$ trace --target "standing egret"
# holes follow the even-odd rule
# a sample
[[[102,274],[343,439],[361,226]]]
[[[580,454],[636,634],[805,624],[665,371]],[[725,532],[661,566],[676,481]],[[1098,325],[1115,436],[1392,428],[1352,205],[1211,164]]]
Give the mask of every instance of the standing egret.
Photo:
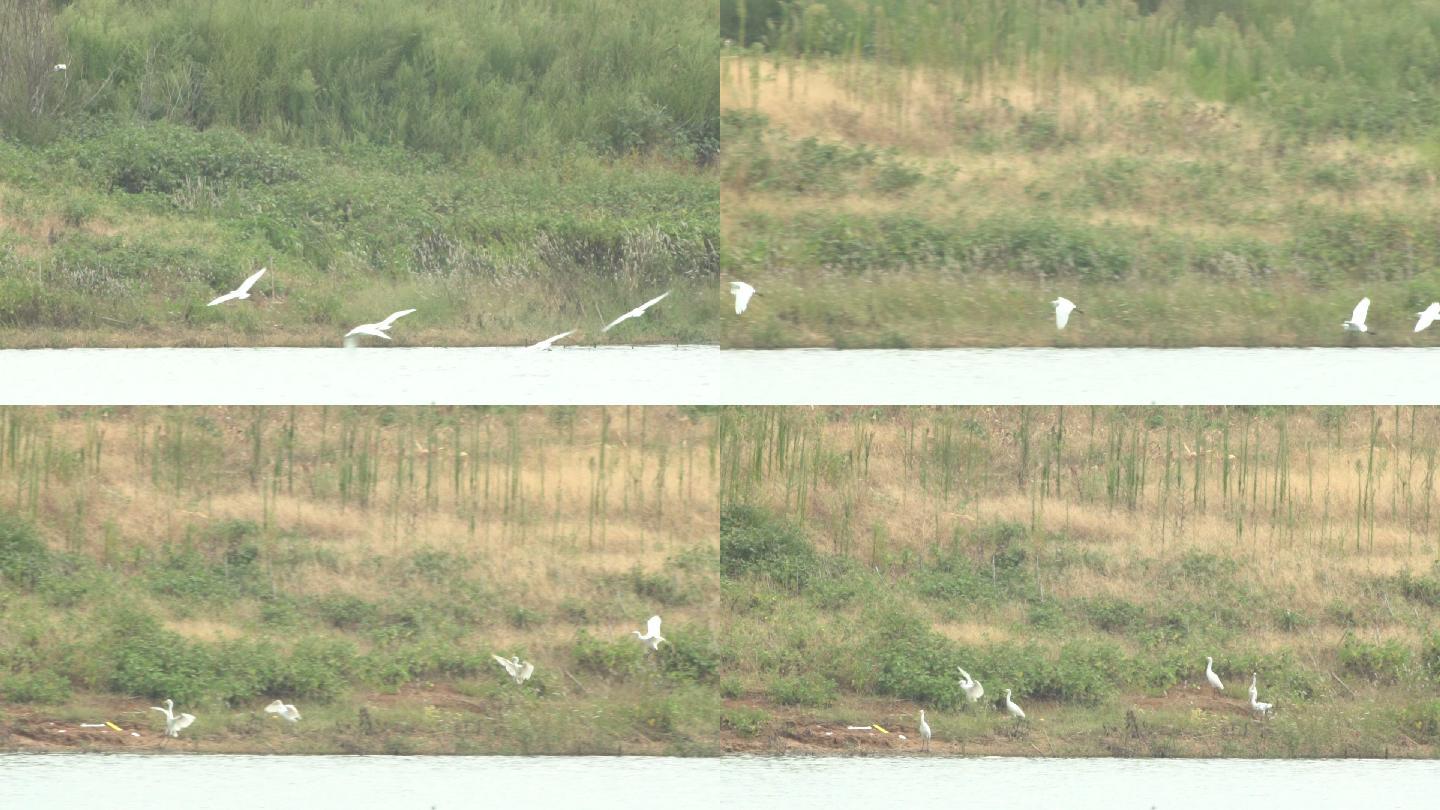
[[[534,670],[533,664],[527,661],[522,662],[517,655],[510,659],[506,659],[497,654],[492,654],[493,658],[502,666],[517,685],[521,685],[530,678]]]
[[[365,324],[356,327],[346,334],[346,338],[359,334],[369,335],[391,340],[387,332],[398,319],[416,311],[412,308],[393,313],[383,321],[377,323]]]
[[[984,690],[982,685],[971,677],[964,669],[956,666],[962,677],[959,684],[962,689],[971,703],[979,701],[984,696]]]
[[[176,715],[173,711],[173,701],[167,698],[164,702],[166,707],[150,707],[151,709],[164,713],[166,720],[165,734],[170,737],[175,738],[179,736],[179,732],[192,724],[197,719],[193,715],[186,713]]]
[[[612,328],[624,321],[631,318],[638,318],[645,314],[648,309],[669,295],[671,291],[667,291],[661,295],[654,298],[620,316],[603,328],[602,332],[607,332]]]
[[[231,300],[244,299],[248,299],[250,296],[249,290],[268,269],[263,267],[259,271],[253,274],[243,281],[241,285],[234,290],[216,298],[208,303],[207,306],[214,306]]]
[[[553,336],[537,343],[528,348],[538,350],[548,350],[555,342],[574,334],[577,330],[572,330]]]
[[[1249,690],[1249,700],[1252,710],[1262,717],[1269,716],[1273,711],[1273,704],[1259,701],[1256,683],[1257,674],[1252,674],[1252,683]]]
[[[932,734],[931,729],[925,719],[925,710],[920,710],[919,731],[923,744],[923,750],[929,751]]]
[[[1440,302],[1433,302],[1423,311],[1417,313],[1418,321],[1414,328],[1414,332],[1418,332],[1427,328],[1440,317]]]
[[[1349,320],[1342,322],[1344,331],[1354,331],[1364,333],[1379,334],[1367,328],[1366,321],[1371,300],[1367,297],[1363,297],[1355,307]]]
[[[732,281],[730,284],[730,292],[735,298],[735,311],[737,315],[743,314],[752,296],[757,293],[754,287],[742,281]]]
[[[1206,678],[1209,684],[1217,690],[1222,691],[1224,690],[1223,682],[1213,670],[1213,657],[1207,656]]]
[[[1018,719],[1025,719],[1026,715],[1020,707],[1012,701],[1011,696],[1012,692],[1011,689],[1005,689],[1005,704],[1007,712],[1012,716]]]
[[[1058,330],[1063,330],[1066,326],[1071,313],[1080,311],[1073,302],[1064,297],[1058,297],[1050,303],[1055,310],[1055,317],[1056,325]]]
[[[643,635],[637,630],[632,632],[636,639],[653,651],[658,651],[659,644],[663,642],[669,642],[660,635],[661,617],[656,614],[648,619],[646,633]]]
[[[265,707],[265,712],[277,715],[293,724],[300,720],[301,716],[296,707],[292,704],[286,704],[277,698]]]

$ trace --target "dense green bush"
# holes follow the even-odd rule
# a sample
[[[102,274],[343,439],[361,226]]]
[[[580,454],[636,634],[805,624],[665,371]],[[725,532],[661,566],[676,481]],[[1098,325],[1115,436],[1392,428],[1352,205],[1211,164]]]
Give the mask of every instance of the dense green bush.
[[[838,696],[838,688],[835,681],[822,675],[806,674],[807,675],[783,676],[772,680],[769,689],[770,698],[777,704],[787,706],[824,707],[833,703]]]
[[[59,704],[69,699],[71,692],[71,685],[68,679],[56,673],[47,671],[7,674],[0,674],[0,698],[13,703]]]
[[[633,640],[621,640],[609,641],[595,638],[582,629],[577,633],[572,649],[576,664],[581,671],[607,678],[623,677],[637,671],[643,660],[644,648]]]
[[[802,589],[819,570],[818,557],[800,528],[760,508],[728,504],[722,511],[720,525],[720,559],[722,576],[736,578],[748,575],[766,576],[778,583],[794,589]]]
[[[1404,679],[1411,673],[1412,661],[1411,651],[1394,638],[1377,644],[1360,641],[1352,634],[1347,633],[1336,652],[1343,671],[1381,683],[1394,683]]]
[[[17,586],[28,589],[36,589],[52,568],[51,554],[43,541],[30,523],[11,513],[0,510],[0,575]]]
[[[220,189],[272,184],[299,178],[299,162],[285,149],[225,128],[197,131],[189,127],[160,122],[143,125],[127,125],[104,120],[93,125],[94,136],[67,140],[57,151],[59,157],[73,161],[109,189],[133,193],[155,192],[168,194],[196,182]]]

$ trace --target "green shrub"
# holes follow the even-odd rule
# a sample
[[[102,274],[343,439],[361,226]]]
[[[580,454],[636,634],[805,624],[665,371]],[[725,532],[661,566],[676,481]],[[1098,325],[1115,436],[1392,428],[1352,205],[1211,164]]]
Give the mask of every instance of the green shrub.
[[[0,573],[5,579],[22,588],[32,590],[38,587],[51,570],[52,562],[48,548],[30,523],[11,513],[0,511]]]
[[[18,703],[59,704],[68,700],[71,692],[71,685],[68,679],[50,671],[41,671],[4,675],[0,675],[0,696],[7,702]]]
[[[1410,707],[1402,713],[1400,724],[1403,733],[1419,741],[1432,744],[1440,743],[1440,700],[1433,700]]]
[[[157,123],[95,126],[95,137],[71,143],[63,150],[80,166],[111,188],[131,193],[156,192],[168,194],[196,181],[241,188],[258,185],[268,185],[298,178],[299,170],[295,161],[284,148],[225,129],[198,130],[158,121]]]
[[[572,649],[577,669],[606,678],[622,677],[637,671],[641,664],[644,648],[633,640],[609,641],[594,638],[583,629],[578,631]]]
[[[1090,621],[1098,628],[1109,633],[1126,633],[1142,625],[1145,619],[1145,611],[1139,606],[1120,598],[1107,596],[1094,599],[1086,603],[1085,609]]]
[[[819,707],[831,705],[838,697],[838,687],[834,681],[822,675],[806,674],[807,675],[785,676],[774,679],[769,686],[769,692],[771,699],[780,705],[791,706]]]
[[[710,632],[701,626],[683,630],[674,630],[657,652],[662,670],[669,676],[696,683],[709,683],[714,681],[721,666],[722,652],[718,642]]]
[[[722,729],[729,729],[740,735],[750,737],[758,736],[765,727],[769,719],[768,713],[761,709],[750,707],[737,707],[725,710],[721,715],[720,725]]]
[[[336,593],[319,597],[314,600],[314,609],[321,619],[331,626],[343,630],[352,630],[377,624],[382,616],[379,607],[372,603],[353,595]]]
[[[1397,640],[1391,639],[1378,644],[1370,644],[1356,639],[1353,634],[1346,633],[1337,652],[1341,667],[1346,672],[1381,683],[1393,683],[1404,679],[1411,671],[1411,652]]]
[[[104,688],[120,693],[155,699],[169,698],[180,704],[196,703],[209,697],[214,690],[214,667],[208,651],[201,645],[191,644],[177,634],[164,629],[154,616],[134,609],[119,609],[107,617],[95,654],[107,662]]]
[[[736,578],[748,575],[765,576],[787,587],[799,590],[817,573],[817,556],[799,527],[756,507],[728,505],[722,511],[721,520],[720,557],[722,576]]]

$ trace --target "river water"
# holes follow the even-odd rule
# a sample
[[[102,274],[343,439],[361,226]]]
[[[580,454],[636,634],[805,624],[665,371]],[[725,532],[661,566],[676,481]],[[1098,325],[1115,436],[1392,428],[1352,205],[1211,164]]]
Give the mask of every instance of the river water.
[[[1440,404],[1440,348],[1198,349],[1061,349],[833,350],[826,349],[724,350],[712,346],[564,347],[545,352],[508,348],[410,348],[344,349],[289,348],[0,350],[0,404],[386,404],[776,404],[1332,404],[1339,405]]]
[[[1440,791],[1440,762],[1383,760],[1168,760],[893,757],[875,758],[743,757],[708,759],[617,757],[461,757],[158,755],[128,754],[0,754],[0,808],[183,808],[238,810],[281,807],[362,810],[453,810],[488,807],[605,809],[742,807],[752,810],[872,808],[876,807],[1104,810],[1141,807],[1162,810],[1363,808],[1433,808]]]

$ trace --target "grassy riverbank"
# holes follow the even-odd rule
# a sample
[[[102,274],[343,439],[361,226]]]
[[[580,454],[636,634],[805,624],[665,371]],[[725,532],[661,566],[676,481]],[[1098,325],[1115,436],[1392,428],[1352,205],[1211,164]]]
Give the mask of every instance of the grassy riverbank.
[[[994,4],[827,1],[786,10],[748,2],[751,37],[742,51],[735,3],[725,3],[735,46],[722,57],[721,100],[726,149],[722,169],[723,268],[765,293],[745,317],[727,320],[725,343],[739,346],[1192,345],[1348,345],[1340,324],[1363,295],[1373,300],[1369,345],[1431,345],[1433,334],[1412,335],[1413,314],[1440,297],[1440,209],[1435,192],[1440,169],[1440,123],[1422,98],[1435,92],[1412,66],[1433,63],[1440,21],[1433,10],[1370,2],[1320,8],[1298,3],[1169,4],[1151,13],[1120,3],[1046,4],[997,15]],[[1084,312],[1057,334],[1047,302],[1059,294],[1075,300]],[[1354,34],[1337,42],[1336,25]]]
[[[713,753],[717,721],[716,509],[711,428],[705,415],[676,409],[17,409],[0,412],[0,745],[20,750],[133,748],[270,753]],[[162,741],[160,715],[147,709],[166,696],[200,719],[177,741]],[[660,612],[669,644],[650,655],[627,634]],[[534,678],[517,688],[490,655],[519,655],[537,665]],[[260,711],[277,696],[299,706],[304,720],[292,727]],[[79,727],[112,720],[124,733]]]
[[[0,0],[0,37],[12,38],[0,65],[0,346],[145,345],[335,345],[348,329],[407,307],[419,310],[394,333],[400,344],[523,345],[577,327],[581,342],[712,342],[717,339],[718,193],[713,159],[719,139],[713,5],[657,3],[427,4],[366,0],[363,15],[346,3],[189,2],[136,6],[80,0],[54,12],[46,2]],[[208,309],[205,304],[263,266],[271,268],[251,300]],[[655,312],[601,337],[600,328],[616,316],[667,289],[675,291]]]
[[[717,426],[724,465],[721,558],[724,642],[737,663],[720,680],[727,749],[744,751],[915,752],[918,710],[925,708],[940,751],[970,754],[1172,756],[1436,756],[1440,748],[1440,571],[1435,493],[1440,414],[1432,409],[956,409],[726,410]],[[1260,719],[1249,710],[1245,690],[1258,671],[1260,699],[1276,705],[1274,718]],[[985,698],[971,705],[958,687],[956,666],[963,666],[985,686]],[[994,705],[1008,687],[1029,718],[1019,724]],[[1216,694],[1204,682],[1205,656],[1212,656],[1227,691]],[[875,722],[892,734],[846,730]]]

